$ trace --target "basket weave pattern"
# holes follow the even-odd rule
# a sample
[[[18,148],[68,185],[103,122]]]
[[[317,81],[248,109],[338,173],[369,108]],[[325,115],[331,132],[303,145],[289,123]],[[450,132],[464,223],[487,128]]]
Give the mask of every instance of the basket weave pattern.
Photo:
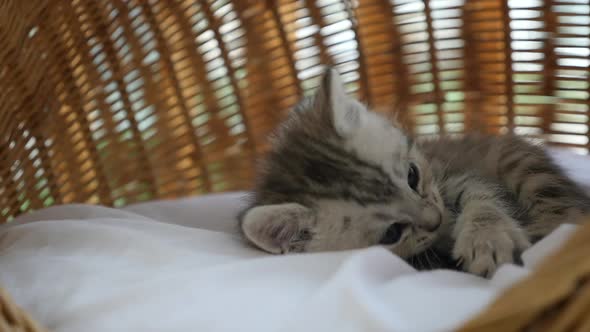
[[[332,64],[343,74],[348,90],[382,112],[398,110],[400,119],[418,135],[435,135],[478,130],[494,133],[512,132],[544,138],[552,143],[570,146],[584,153],[588,152],[590,21],[588,1],[416,0],[316,0],[235,1],[223,0],[111,1],[7,0],[0,4],[0,221],[8,220],[21,213],[57,203],[82,202],[119,206],[138,201],[248,188],[256,156],[266,149],[266,136],[297,100],[316,86],[322,64]]]

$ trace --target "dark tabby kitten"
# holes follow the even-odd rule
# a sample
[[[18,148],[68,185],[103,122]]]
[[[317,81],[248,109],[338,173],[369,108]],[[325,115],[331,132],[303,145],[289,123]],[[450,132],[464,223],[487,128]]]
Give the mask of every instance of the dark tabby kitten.
[[[412,262],[427,262],[446,267],[451,264],[474,274],[489,276],[503,263],[514,262],[522,251],[563,223],[577,222],[590,208],[590,200],[583,191],[556,166],[541,148],[512,136],[491,137],[471,136],[418,142],[381,116],[366,109],[362,104],[346,95],[337,71],[329,69],[326,73],[315,96],[303,100],[277,132],[271,150],[260,169],[252,204],[239,218],[244,237],[258,247],[271,253],[307,252],[350,249],[381,245]]]

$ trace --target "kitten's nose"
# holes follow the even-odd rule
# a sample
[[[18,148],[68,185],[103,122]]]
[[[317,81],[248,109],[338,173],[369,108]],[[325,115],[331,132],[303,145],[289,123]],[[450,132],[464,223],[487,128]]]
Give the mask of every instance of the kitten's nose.
[[[416,221],[416,226],[421,229],[428,232],[433,232],[437,230],[441,226],[443,217],[442,214],[437,207],[433,204],[426,204],[421,212],[421,213]]]
[[[442,214],[438,214],[438,216],[426,221],[419,224],[418,227],[428,232],[433,232],[435,231],[441,226],[442,222]]]
[[[406,223],[399,222],[391,225],[390,225],[381,239],[379,243],[379,244],[386,245],[390,245],[394,244],[399,241],[404,231],[408,226],[410,224]]]

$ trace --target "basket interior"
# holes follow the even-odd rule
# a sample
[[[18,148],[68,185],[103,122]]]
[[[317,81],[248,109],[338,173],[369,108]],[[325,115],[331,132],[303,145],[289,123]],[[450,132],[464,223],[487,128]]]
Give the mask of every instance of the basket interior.
[[[474,130],[496,134],[513,133],[541,139],[586,154],[589,148],[590,8],[587,0],[362,0],[289,0],[243,1],[216,0],[122,1],[6,0],[0,4],[0,223],[21,213],[49,205],[76,202],[120,206],[135,202],[249,188],[255,160],[267,148],[266,137],[299,98],[315,89],[324,63],[334,65],[343,75],[348,91],[381,112],[397,112],[401,121],[416,135],[459,134]]]

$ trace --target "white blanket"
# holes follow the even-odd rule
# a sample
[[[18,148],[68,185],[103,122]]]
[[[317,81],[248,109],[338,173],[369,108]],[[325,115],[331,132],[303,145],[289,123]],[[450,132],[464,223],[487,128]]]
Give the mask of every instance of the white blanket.
[[[378,247],[354,251],[284,256],[271,256],[246,246],[238,239],[234,217],[241,205],[241,192],[180,200],[145,203],[120,210],[81,205],[55,207],[26,215],[0,230],[0,284],[8,290],[18,303],[44,325],[55,332],[170,331],[450,331],[481,310],[503,289],[526,275],[544,257],[560,245],[576,227],[565,225],[524,254],[525,267],[504,265],[490,281],[454,271],[417,272],[397,257]],[[563,165],[581,182],[590,185],[590,162],[588,158],[557,152]]]

